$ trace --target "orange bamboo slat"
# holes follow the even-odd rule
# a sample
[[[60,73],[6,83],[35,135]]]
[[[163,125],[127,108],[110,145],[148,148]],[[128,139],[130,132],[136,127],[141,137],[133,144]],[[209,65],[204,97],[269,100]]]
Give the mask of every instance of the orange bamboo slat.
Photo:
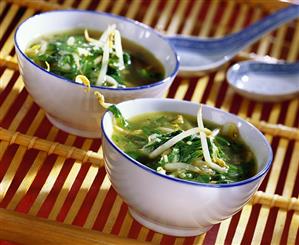
[[[220,37],[239,30],[278,9],[289,5],[282,1],[242,0],[233,1],[225,0],[160,0],[89,0],[85,1],[69,0],[22,0],[0,0],[0,189],[0,223],[4,228],[0,230],[0,242],[4,239],[24,244],[33,244],[39,241],[43,244],[69,244],[138,244],[146,241],[155,244],[277,244],[294,244],[298,241],[299,213],[299,189],[297,177],[299,173],[299,121],[299,98],[279,103],[263,103],[251,101],[238,95],[228,86],[225,75],[229,66],[241,60],[270,60],[274,62],[285,60],[292,62],[299,60],[299,20],[295,20],[280,27],[240,53],[231,62],[212,72],[191,77],[178,77],[164,96],[203,103],[220,108],[244,118],[263,132],[273,148],[274,158],[273,165],[259,190],[239,213],[215,226],[208,232],[197,237],[181,238],[163,235],[150,230],[136,222],[128,212],[128,208],[112,187],[103,165],[102,149],[100,140],[86,139],[65,133],[51,125],[45,116],[45,112],[35,104],[33,99],[27,92],[18,70],[17,61],[13,47],[13,34],[17,24],[39,11],[73,8],[110,12],[138,20],[155,28],[163,33],[171,35],[179,33],[204,37]]]
[[[20,6],[30,8],[36,10],[48,11],[60,9],[64,8],[61,5],[49,2],[44,1],[28,0],[8,0],[5,2],[16,4]]]
[[[102,155],[91,151],[84,151],[84,150],[55,142],[50,142],[46,140],[35,137],[29,136],[30,135],[21,134],[18,132],[13,133],[6,129],[0,128],[0,140],[6,141],[10,144],[16,144],[27,147],[28,149],[32,149],[31,148],[47,152],[48,155],[55,154],[67,158],[72,158],[76,160],[84,162],[82,163],[89,162],[96,165],[101,167],[103,165],[102,160]]]
[[[31,216],[20,214],[2,209],[0,209],[0,224],[2,228],[0,230],[0,237],[4,238],[11,241],[26,245],[38,244],[51,245],[58,244],[81,245],[104,244],[108,245],[127,244],[137,245],[142,244],[147,244],[149,243],[140,242],[131,239],[121,238],[117,236],[88,230],[82,229],[67,225]]]

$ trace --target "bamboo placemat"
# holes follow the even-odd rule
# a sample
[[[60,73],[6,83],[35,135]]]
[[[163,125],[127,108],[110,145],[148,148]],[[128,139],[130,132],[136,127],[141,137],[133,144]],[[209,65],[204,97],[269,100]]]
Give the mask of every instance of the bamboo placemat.
[[[218,37],[237,31],[279,8],[286,6],[285,3],[273,1],[271,5],[267,1],[177,0],[115,0],[90,0],[82,1],[68,0],[51,1],[0,0],[0,7],[0,178],[0,207],[9,210],[101,232],[129,238],[139,241],[147,241],[157,244],[284,244],[299,244],[299,206],[298,202],[299,186],[298,166],[299,160],[299,99],[278,103],[259,103],[243,98],[235,93],[228,87],[225,77],[226,69],[239,59],[268,55],[274,58],[292,61],[299,60],[299,20],[284,25],[244,51],[231,62],[214,72],[198,77],[187,78],[177,77],[165,97],[189,100],[208,104],[236,114],[251,121],[264,133],[271,144],[274,154],[273,166],[253,199],[239,213],[215,226],[207,233],[197,237],[179,238],[164,235],[151,231],[134,221],[128,213],[128,208],[112,188],[102,165],[100,140],[87,139],[67,134],[52,126],[45,117],[45,113],[33,101],[26,91],[17,67],[13,41],[14,29],[21,21],[41,11],[65,8],[77,8],[104,11],[122,15],[141,21],[167,34],[181,33],[205,37]]]

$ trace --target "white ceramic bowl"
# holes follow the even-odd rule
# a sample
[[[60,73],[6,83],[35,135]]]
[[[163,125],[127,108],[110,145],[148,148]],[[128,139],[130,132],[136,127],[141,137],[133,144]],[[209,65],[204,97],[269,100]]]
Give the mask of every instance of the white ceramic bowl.
[[[36,15],[26,20],[17,28],[14,39],[20,70],[24,80],[26,88],[38,105],[44,109],[49,120],[57,127],[67,132],[86,137],[100,137],[99,128],[101,116],[104,111],[98,104],[94,95],[94,91],[97,90],[103,94],[108,102],[117,103],[126,100],[145,97],[162,97],[163,93],[167,90],[174,78],[178,70],[179,63],[175,52],[170,43],[154,30],[147,26],[138,22],[122,17],[110,14],[90,11],[76,10],[65,10],[48,12]],[[122,37],[126,38],[135,42],[149,50],[163,64],[165,71],[165,79],[149,85],[130,88],[119,89],[103,87],[92,87],[91,91],[87,94],[84,90],[83,86],[49,72],[33,63],[24,53],[25,49],[38,37],[69,30],[83,28],[95,30],[104,31],[109,24],[116,24],[121,33]]]
[[[135,160],[126,154],[114,144],[111,138],[113,131],[112,115],[109,111],[104,114],[102,121],[103,147],[105,166],[110,179],[114,188],[128,205],[132,216],[140,223],[155,231],[176,236],[193,236],[208,231],[214,224],[218,223],[239,211],[256,191],[271,166],[272,158],[272,151],[269,144],[261,132],[247,122],[238,117],[215,108],[203,106],[203,118],[218,124],[224,124],[230,122],[235,123],[239,129],[242,138],[252,150],[256,157],[258,165],[258,174],[244,181],[228,184],[206,184],[187,181],[160,174]],[[126,119],[146,112],[168,111],[196,115],[198,110],[198,104],[170,99],[140,99],[123,102],[117,105]]]

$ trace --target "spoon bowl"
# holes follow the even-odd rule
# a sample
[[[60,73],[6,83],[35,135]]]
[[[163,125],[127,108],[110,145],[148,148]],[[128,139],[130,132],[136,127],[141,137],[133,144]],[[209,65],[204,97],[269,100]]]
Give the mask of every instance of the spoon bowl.
[[[252,61],[244,61],[246,62],[241,62],[234,65],[227,71],[227,79],[230,86],[238,93],[253,100],[262,101],[278,102],[279,101],[290,99],[299,95],[299,62],[291,64],[286,63],[284,64],[271,64]]]
[[[223,44],[223,39],[202,39],[194,37],[190,37],[177,35],[172,37],[168,37],[171,43],[173,44],[180,59],[180,65],[179,70],[181,75],[193,75],[198,72],[199,73],[209,71],[214,69],[222,65],[226,62],[232,58],[227,54],[228,50],[224,51],[222,46]]]

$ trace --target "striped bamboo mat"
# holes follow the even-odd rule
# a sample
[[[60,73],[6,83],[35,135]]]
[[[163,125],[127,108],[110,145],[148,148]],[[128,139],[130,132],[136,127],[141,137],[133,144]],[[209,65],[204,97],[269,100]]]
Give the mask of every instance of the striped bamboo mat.
[[[147,229],[132,219],[128,212],[128,208],[112,188],[100,161],[95,164],[101,155],[101,140],[92,140],[70,135],[53,127],[45,117],[44,111],[39,108],[28,94],[18,70],[13,43],[14,30],[21,21],[41,11],[66,8],[76,8],[103,11],[126,16],[147,24],[167,34],[179,33],[204,37],[219,37],[239,30],[277,9],[286,6],[281,2],[262,0],[243,1],[205,0],[88,0],[81,1],[65,0],[33,1],[29,0],[0,0],[0,128],[0,207],[5,209],[40,217],[88,229],[158,244],[299,244],[299,208],[298,204],[299,184],[299,129],[299,99],[278,103],[259,103],[243,98],[235,93],[228,87],[225,77],[227,68],[238,60],[256,56],[268,56],[289,61],[299,60],[299,20],[284,25],[244,51],[231,62],[214,72],[203,76],[189,78],[177,77],[165,97],[195,101],[214,106],[238,115],[251,121],[264,132],[274,151],[274,162],[271,170],[263,182],[257,195],[239,213],[215,226],[207,233],[196,237],[180,238],[159,234]],[[95,153],[88,158],[83,155],[91,152]],[[84,159],[89,161],[82,165]]]

